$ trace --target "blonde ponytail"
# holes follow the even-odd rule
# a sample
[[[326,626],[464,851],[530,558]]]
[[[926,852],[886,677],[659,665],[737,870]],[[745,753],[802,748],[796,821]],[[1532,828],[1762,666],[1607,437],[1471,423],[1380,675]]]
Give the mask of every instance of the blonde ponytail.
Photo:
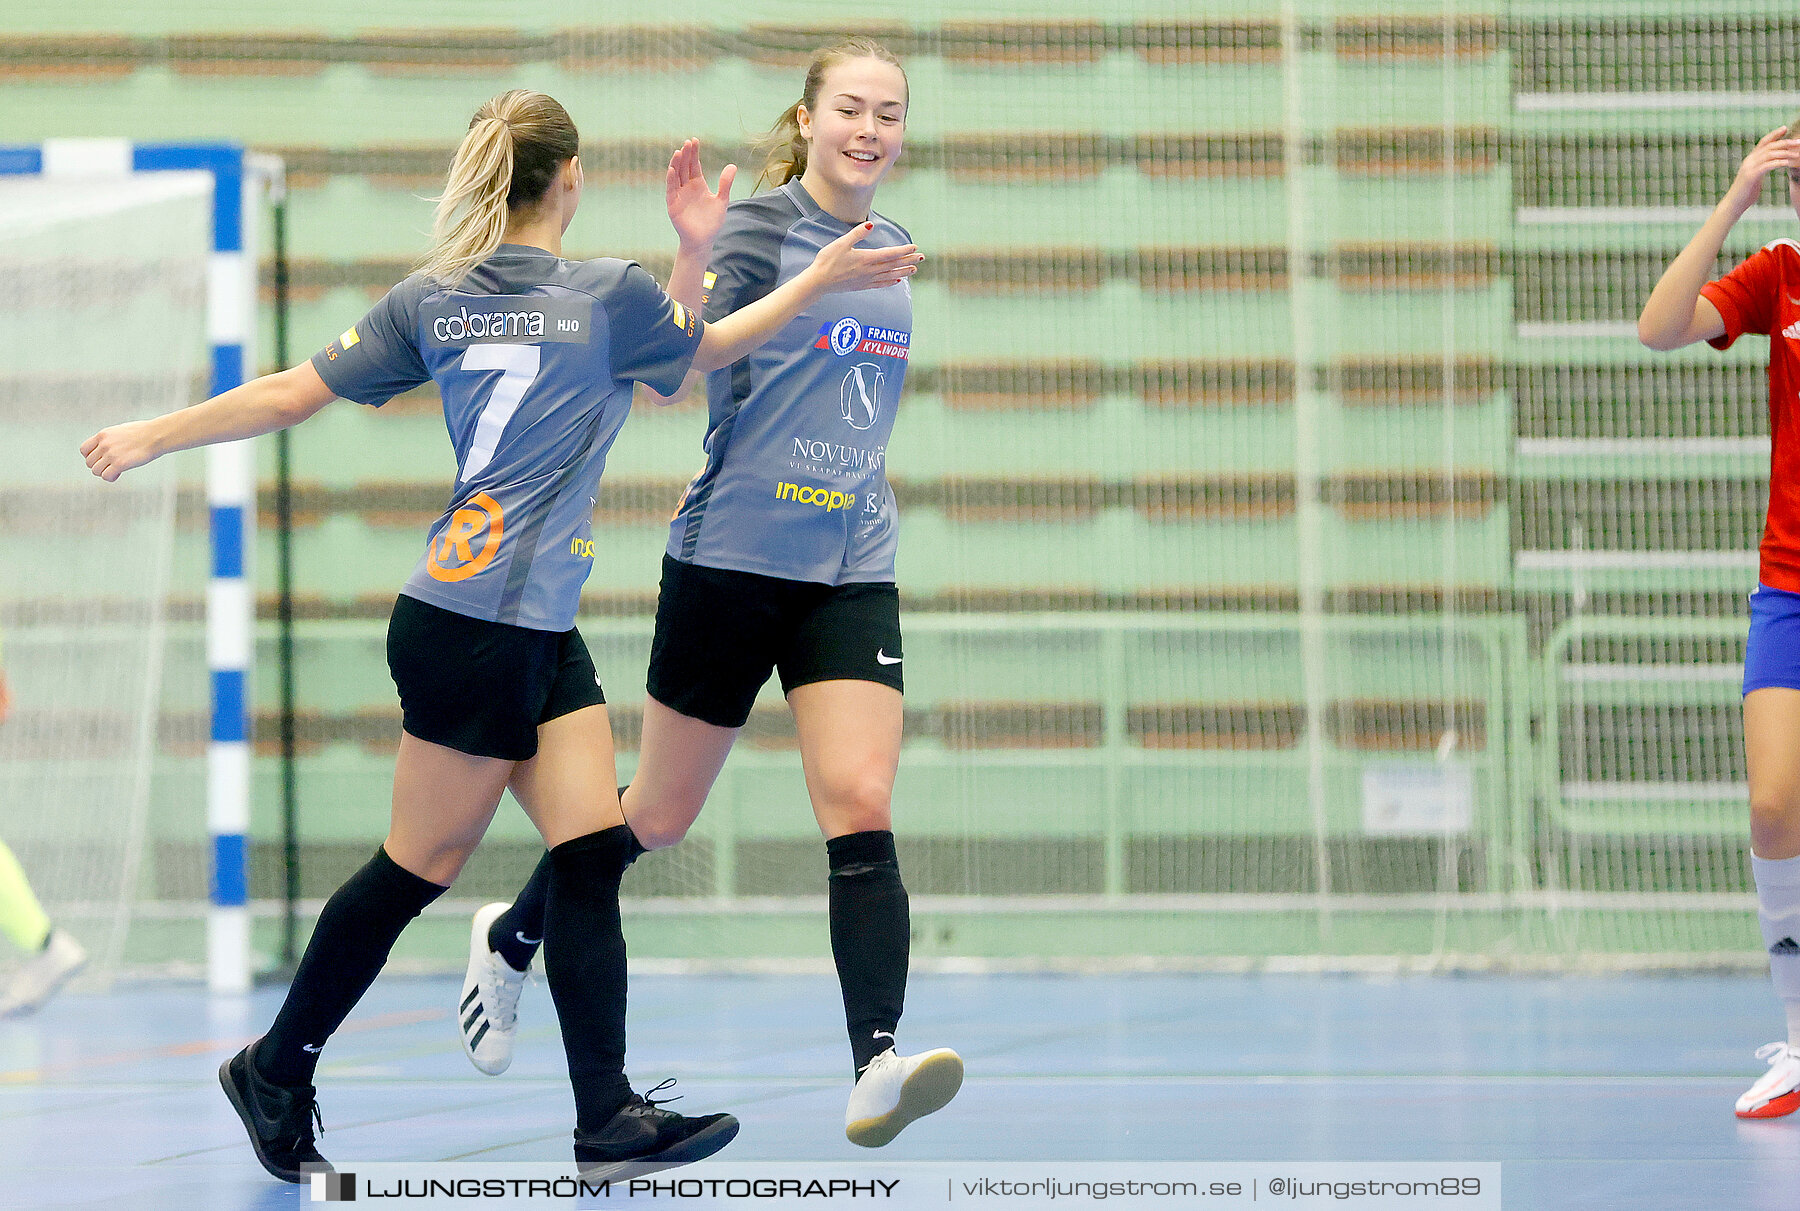
[[[544,94],[514,89],[491,99],[477,111],[454,157],[444,191],[436,200],[432,247],[418,271],[448,285],[455,285],[501,245],[512,209],[537,205],[543,198],[560,165],[577,154],[580,139],[563,106]]]
[[[800,128],[798,112],[803,105],[810,114],[816,111],[819,92],[828,69],[840,63],[861,58],[873,58],[900,68],[904,79],[904,69],[895,55],[875,39],[860,36],[846,38],[816,50],[809,61],[801,100],[788,107],[766,134],[753,143],[753,150],[766,156],[759,180],[778,186],[804,174],[807,164],[808,146]]]
[[[799,124],[798,111],[803,102],[797,102],[788,107],[767,134],[755,141],[752,149],[765,155],[765,161],[758,181],[779,186],[803,174],[806,168],[808,149]]]

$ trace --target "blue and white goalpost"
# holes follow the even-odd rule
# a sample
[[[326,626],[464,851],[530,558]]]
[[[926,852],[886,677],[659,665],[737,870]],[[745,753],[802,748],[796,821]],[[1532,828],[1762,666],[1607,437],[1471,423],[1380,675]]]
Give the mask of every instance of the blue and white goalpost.
[[[207,755],[206,814],[211,841],[206,966],[209,989],[218,992],[245,992],[251,984],[251,926],[247,890],[247,843],[251,808],[250,675],[254,653],[254,591],[250,548],[255,532],[255,460],[250,441],[211,446],[206,451],[206,492],[210,518],[210,577],[206,599],[206,650],[210,681],[210,737]],[[215,395],[243,382],[255,369],[256,296],[255,213],[271,174],[271,162],[224,144],[136,143],[122,139],[56,139],[33,146],[0,147],[0,174],[37,175],[87,186],[103,197],[107,181],[149,174],[204,174],[211,179],[212,248],[206,278],[206,325],[211,361],[209,392]]]

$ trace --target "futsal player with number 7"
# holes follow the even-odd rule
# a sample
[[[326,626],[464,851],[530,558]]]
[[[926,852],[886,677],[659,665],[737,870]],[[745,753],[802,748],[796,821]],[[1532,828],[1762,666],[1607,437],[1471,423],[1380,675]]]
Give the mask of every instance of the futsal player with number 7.
[[[895,569],[899,522],[884,466],[910,350],[912,307],[908,282],[888,288],[821,298],[761,349],[709,375],[706,462],[677,506],[663,563],[638,767],[622,803],[635,837],[649,849],[676,844],[694,823],[764,683],[777,674],[796,726],[808,794],[824,842],[830,940],[840,986],[855,1078],[845,1112],[846,1138],[867,1148],[886,1145],[910,1123],[945,1106],[961,1087],[963,1060],[945,1046],[902,1056],[896,1044],[909,966],[909,903],[898,866],[891,805],[902,734],[902,646]],[[872,210],[877,188],[901,155],[909,96],[906,75],[893,54],[869,38],[852,38],[820,49],[811,57],[801,96],[766,138],[773,190],[733,204],[696,297],[674,280],[670,291],[720,323],[783,288],[847,233],[870,227],[869,245],[911,246],[909,233]],[[537,949],[552,864],[546,857],[513,903],[484,905],[472,922],[470,963],[458,1007],[465,1050],[481,1071],[498,1074],[511,1062],[521,984]]]
[[[403,928],[450,885],[479,841],[509,787],[549,846],[550,875],[543,929],[546,974],[561,1025],[576,1108],[574,1151],[579,1168],[593,1176],[686,1163],[721,1149],[738,1131],[731,1115],[680,1116],[633,1092],[624,1073],[626,959],[618,906],[619,878],[634,853],[617,794],[613,744],[601,686],[574,622],[580,589],[591,569],[591,499],[638,382],[671,395],[690,371],[730,366],[823,295],[891,285],[911,274],[918,258],[911,247],[857,248],[867,229],[851,228],[793,281],[717,324],[704,324],[635,264],[613,259],[563,260],[562,239],[583,191],[577,132],[562,106],[545,95],[514,89],[480,107],[458,149],[438,211],[436,242],[424,265],[311,360],[161,418],[103,429],[80,447],[92,472],[108,481],[169,451],[246,438],[299,423],[338,397],[374,406],[429,380],[437,385],[458,466],[449,502],[395,603],[387,649],[404,716],[386,841],[326,903],[281,1009],[267,1034],[221,1065],[220,1080],[266,1170],[290,1182],[325,1164],[315,1145],[315,1066],[322,1047],[376,977]],[[711,193],[691,142],[670,163],[669,206],[682,242],[673,278],[697,283],[729,199],[730,169]]]
[[[1703,341],[1722,351],[1746,333],[1769,336],[1770,486],[1757,589],[1752,593],[1743,685],[1743,713],[1750,800],[1751,865],[1757,891],[1758,915],[1775,989],[1785,1008],[1788,1038],[1757,1050],[1770,1067],[1735,1103],[1739,1118],[1774,1118],[1800,1110],[1800,433],[1800,243],[1787,237],[1770,242],[1717,281],[1706,280],[1731,228],[1760,198],[1768,175],[1781,174],[1796,212],[1800,212],[1800,137],[1800,116],[1766,134],[1747,155],[1721,201],[1661,277],[1644,306],[1637,325],[1641,342],[1663,352]]]

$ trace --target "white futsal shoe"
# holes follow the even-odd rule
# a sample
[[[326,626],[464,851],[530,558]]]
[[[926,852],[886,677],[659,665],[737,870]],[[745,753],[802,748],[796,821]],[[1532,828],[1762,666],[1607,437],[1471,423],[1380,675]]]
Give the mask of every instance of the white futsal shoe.
[[[1737,1100],[1735,1111],[1738,1118],[1755,1119],[1783,1117],[1800,1108],[1800,1051],[1785,1043],[1775,1042],[1759,1048],[1755,1054],[1770,1064],[1770,1069]]]
[[[527,972],[514,970],[499,953],[489,947],[488,934],[493,921],[512,905],[498,902],[483,906],[474,914],[471,927],[470,956],[457,1013],[463,1047],[472,1064],[485,1074],[497,1075],[505,1071],[511,1063],[517,1029],[517,1006]]]
[[[64,984],[84,968],[88,960],[87,952],[71,935],[53,927],[45,945],[22,965],[0,999],[0,1017],[22,1016],[34,1012],[50,999]]]
[[[869,1148],[885,1146],[908,1124],[945,1106],[958,1093],[964,1074],[963,1060],[953,1049],[941,1048],[903,1058],[890,1049],[879,1054],[865,1067],[851,1094],[846,1114],[846,1137],[854,1144]]]

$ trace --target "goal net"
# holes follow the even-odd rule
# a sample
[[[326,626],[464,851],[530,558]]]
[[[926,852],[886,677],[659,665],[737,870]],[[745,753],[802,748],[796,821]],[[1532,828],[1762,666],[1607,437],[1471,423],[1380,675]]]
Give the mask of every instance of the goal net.
[[[503,71],[542,80],[581,126],[588,196],[564,237],[568,256],[628,256],[665,275],[675,247],[660,203],[669,150],[697,134],[709,169],[757,164],[746,143],[796,99],[808,54],[846,31],[881,37],[910,72],[906,148],[875,203],[925,249],[898,422],[882,456],[900,506],[906,732],[893,806],[920,962],[1662,966],[1761,963],[1750,892],[1738,673],[1767,474],[1765,343],[1652,355],[1633,338],[1635,312],[1759,135],[1790,118],[1800,96],[1795,18],[1784,3],[1167,3],[1038,7],[1011,0],[885,6],[702,0],[679,16],[635,0],[576,17],[545,9],[506,25],[386,4],[380,32],[300,31],[268,0],[139,9],[118,37],[40,29],[18,58],[44,75],[147,74],[158,86],[93,93],[125,129],[162,136],[216,113],[289,166],[294,354],[328,343],[413,264],[460,125]],[[400,723],[380,651],[386,613],[449,486],[442,414],[427,388],[377,410],[331,407],[294,435],[300,892],[306,916],[374,847]],[[634,957],[824,962],[824,865],[790,714],[770,689],[686,842],[640,860],[624,883]],[[601,484],[582,625],[607,689],[624,779],[637,761],[645,666],[668,514],[702,458],[703,405],[635,411]],[[542,849],[521,813],[505,809],[449,897],[401,943],[402,958],[460,967],[469,907],[514,891]],[[273,758],[259,755],[249,894],[267,914],[284,883]],[[1774,190],[1734,231],[1719,269],[1795,226]],[[399,127],[318,113],[319,82],[344,77]],[[173,696],[163,753],[185,763],[199,736],[176,728],[204,701],[201,689]],[[806,442],[870,459],[847,404]],[[29,542],[16,527],[5,539],[59,572],[87,536]],[[157,894],[201,896],[203,881],[169,857]],[[180,774],[163,810],[198,811],[203,777]],[[18,581],[7,587],[15,659],[27,661]],[[21,835],[63,819],[28,803]]]
[[[183,458],[168,458],[107,485],[88,473],[77,447],[104,425],[156,415],[190,402],[205,385],[207,259],[211,246],[211,184],[202,173],[87,178],[0,177],[0,433],[0,546],[0,633],[12,710],[0,728],[0,840],[12,848],[52,921],[74,934],[95,958],[88,980],[106,980],[125,963],[201,960],[196,933],[179,954],[155,937],[159,918],[200,915],[206,887],[204,860],[204,804],[181,804],[172,815],[153,810],[154,768],[159,749],[183,744],[181,711],[165,711],[165,688],[202,696],[183,705],[203,722],[194,741],[204,743],[204,655],[197,641],[206,529],[193,525],[177,589],[177,519]],[[171,600],[185,595],[193,642],[172,644]]]
[[[1128,13],[1049,21],[1002,2],[892,31],[915,80],[905,165],[879,199],[925,246],[906,396],[887,462],[903,512],[908,737],[894,803],[919,956],[961,962],[1503,966],[1676,966],[1760,961],[1750,906],[1737,682],[1767,461],[1760,342],[1656,357],[1635,342],[1635,312],[1759,134],[1791,116],[1793,77],[1735,83],[1724,46],[1783,39],[1786,19],[1683,17],[1634,3],[1540,18],[1514,5],[1248,5],[1170,20]],[[780,948],[823,868],[779,697],[768,697],[693,847],[645,859],[635,880],[668,869],[670,936]],[[723,38],[768,95],[742,104],[750,128],[823,35],[794,26]],[[1773,206],[1752,213],[1721,268],[1794,223]],[[750,912],[681,925],[696,897],[731,892]],[[624,437],[612,472],[631,475],[637,429]]]

